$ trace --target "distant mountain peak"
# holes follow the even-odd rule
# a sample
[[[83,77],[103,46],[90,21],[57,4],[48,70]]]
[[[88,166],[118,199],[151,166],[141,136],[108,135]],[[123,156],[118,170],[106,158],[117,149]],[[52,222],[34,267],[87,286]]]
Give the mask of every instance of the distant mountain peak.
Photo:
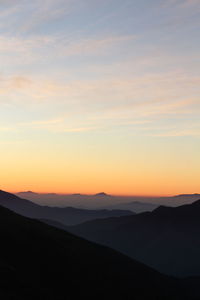
[[[111,196],[109,195],[104,192],[101,192],[94,195],[95,196]]]
[[[200,198],[200,194],[198,193],[195,193],[191,194],[180,194],[175,196],[176,198],[181,197],[186,197],[199,196]]]

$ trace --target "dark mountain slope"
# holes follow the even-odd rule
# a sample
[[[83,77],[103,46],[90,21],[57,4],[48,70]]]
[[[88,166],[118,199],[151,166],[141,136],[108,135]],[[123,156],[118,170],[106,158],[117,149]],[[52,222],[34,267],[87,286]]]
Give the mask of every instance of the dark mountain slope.
[[[192,299],[192,295],[181,284],[179,280],[172,279],[157,272],[133,260],[108,248],[94,244],[60,230],[54,228],[35,220],[29,219],[18,215],[0,206],[0,236],[1,240],[0,255],[0,296],[4,299],[56,299],[80,299],[84,298],[99,299],[183,299],[185,294],[185,299]]]
[[[152,212],[142,213],[137,215],[117,218],[111,218],[83,223],[83,224],[68,228],[71,232],[88,239],[113,248],[158,270],[167,274],[179,276],[193,276],[200,275],[200,200],[191,204],[173,208],[161,206]]]
[[[91,210],[81,209],[70,207],[63,208],[42,206],[36,204],[28,200],[22,199],[12,194],[0,190],[0,205],[8,208],[19,214],[29,217],[39,219],[48,219],[60,222],[66,225],[73,225],[81,223],[89,220],[101,218],[105,218],[114,216],[118,216],[133,215],[134,213],[130,211],[126,210],[105,210],[107,209],[99,210]]]

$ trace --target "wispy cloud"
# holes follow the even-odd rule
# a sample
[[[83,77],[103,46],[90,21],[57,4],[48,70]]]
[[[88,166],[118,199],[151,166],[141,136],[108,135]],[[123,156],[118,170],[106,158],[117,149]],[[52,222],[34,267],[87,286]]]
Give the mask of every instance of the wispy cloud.
[[[185,7],[186,7],[186,8],[190,6],[191,7],[197,7],[197,5],[200,9],[200,1],[198,0],[181,0],[181,1],[179,0],[178,2],[180,6]]]
[[[200,7],[200,3],[199,0],[168,0],[164,2],[163,5],[164,6],[174,5],[180,8],[196,7],[196,6]]]
[[[16,0],[12,1],[3,1],[0,3],[1,9],[0,17],[3,18],[10,16],[12,16],[12,20],[11,24],[7,23],[1,25],[2,28],[9,33],[14,33],[17,28],[18,33],[23,34],[29,32],[38,27],[54,20],[56,20],[66,15],[74,4],[71,0],[58,0],[56,1],[52,0],[48,0],[42,1],[36,0],[31,2],[27,0]]]
[[[190,136],[195,137],[200,137],[200,127],[199,129],[195,129],[191,130],[193,129],[176,130],[166,132],[158,133],[153,133],[155,134],[150,133],[149,135],[155,137],[186,137]]]
[[[38,127],[43,127],[51,125],[59,124],[63,122],[63,119],[62,118],[58,118],[56,119],[42,120],[36,121],[26,122],[20,123],[17,125],[23,126]]]
[[[72,127],[73,121],[73,120],[69,118],[65,118],[61,117],[56,119],[41,120],[37,120],[29,122],[16,123],[16,128],[19,130],[23,130],[29,128],[33,129],[34,130],[46,130],[50,132],[59,133],[76,133],[87,132],[97,130],[101,128],[93,125],[95,124],[88,126],[80,126],[79,128],[79,124],[74,124]],[[13,128],[0,128],[0,130],[8,131],[12,131]],[[85,120],[86,121],[82,121],[82,124],[86,124],[89,122]],[[77,122],[80,123],[80,120]]]
[[[74,128],[67,128],[62,130],[62,132],[67,132],[65,133],[69,132],[69,133],[71,132],[74,133],[72,132],[76,133],[76,132],[78,133],[91,131],[99,129],[96,127],[82,127],[76,128],[76,127]]]
[[[122,44],[128,41],[136,39],[134,38],[136,37],[132,35],[122,36],[109,36],[101,38],[89,38],[81,39],[80,41],[72,42],[66,42],[66,44],[61,46],[61,52],[65,55],[69,56],[80,55],[93,55],[102,53],[112,47],[118,45],[122,43]]]
[[[0,125],[0,132],[11,132],[16,131],[16,128],[14,127],[1,127]]]
[[[80,105],[81,103],[91,105],[91,108],[96,109],[96,105],[101,105],[104,110],[116,114],[121,114],[126,110],[132,113],[135,109],[146,111],[145,107],[149,109],[149,114],[163,111],[163,113],[177,113],[183,109],[187,109],[198,108],[199,102],[198,92],[200,84],[200,78],[176,72],[171,73],[147,76],[142,76],[130,78],[111,78],[99,80],[76,80],[61,82],[53,80],[38,79],[33,77],[13,76],[10,77],[0,76],[0,90],[1,94],[8,95],[19,92],[28,97],[28,101],[38,101],[43,100],[57,103],[57,99],[62,99],[62,103],[67,103],[73,106]],[[182,87],[187,87],[187,93]]]
[[[77,31],[78,26],[68,30],[65,17],[76,11],[83,6],[82,1],[48,0],[42,2],[38,0],[31,2],[27,0],[17,1],[1,1],[0,18],[1,22],[0,51],[3,72],[0,76],[0,104],[7,104],[12,103],[13,107],[22,107],[25,111],[29,105],[34,112],[40,110],[41,114],[38,119],[34,116],[28,123],[26,119],[17,125],[22,131],[25,127],[55,131],[83,132],[100,128],[116,128],[129,126],[144,129],[144,125],[152,123],[160,124],[160,120],[172,118],[177,119],[192,115],[196,116],[200,111],[199,95],[200,77],[198,72],[193,70],[198,67],[198,53],[190,55],[172,51],[171,54],[161,43],[157,45],[151,40],[154,36],[149,37],[144,35],[145,30],[141,31],[136,26],[132,33],[124,27],[117,30],[98,29],[94,32],[91,23],[87,23],[87,31],[81,28]],[[167,0],[164,5],[185,10],[186,5],[194,7],[199,6],[199,1],[173,0]],[[57,25],[64,18],[62,29]],[[58,21],[53,28],[50,26],[53,21]],[[157,20],[154,25],[159,32]],[[124,56],[120,56],[120,52],[125,52]],[[4,22],[7,17],[11,22]],[[71,115],[68,119],[64,115]],[[175,12],[172,17],[177,17]],[[172,21],[169,17],[167,21]]]
[[[120,48],[124,48],[126,44],[135,39],[135,36],[131,35],[110,35],[95,37],[88,37],[76,39],[63,35],[49,35],[25,37],[20,37],[5,35],[0,35],[0,54],[3,59],[2,64],[12,66],[12,68],[17,68],[28,65],[32,68],[34,64],[48,64],[48,61],[62,62],[64,64],[72,57],[88,57],[93,56],[98,57],[106,55],[111,55],[113,51],[116,47]],[[42,73],[45,73],[45,70],[40,68]],[[49,56],[45,56],[47,52]]]

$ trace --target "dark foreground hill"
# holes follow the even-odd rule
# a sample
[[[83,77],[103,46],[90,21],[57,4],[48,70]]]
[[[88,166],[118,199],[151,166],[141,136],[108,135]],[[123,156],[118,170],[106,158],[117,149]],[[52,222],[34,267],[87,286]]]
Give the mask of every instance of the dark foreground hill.
[[[109,209],[93,210],[81,209],[70,207],[61,208],[59,207],[55,207],[41,206],[32,202],[28,200],[23,199],[15,195],[2,191],[0,191],[0,205],[8,208],[19,214],[29,217],[39,219],[47,219],[55,221],[60,222],[66,225],[74,225],[90,220],[109,217],[118,216],[132,215],[135,214],[131,211],[125,210],[107,210]]]
[[[68,228],[71,232],[88,239],[113,248],[166,274],[178,276],[182,277],[187,276],[200,276],[200,200],[191,204],[173,208],[161,206],[152,212],[141,213],[137,215],[117,218],[110,218],[102,220],[97,220],[85,223],[74,227]]]
[[[195,292],[190,292],[182,282],[160,274],[152,269],[108,248],[91,243],[68,233],[46,225],[38,221],[26,218],[18,215],[5,208],[0,207],[0,236],[1,240],[0,253],[0,296],[3,300],[11,299],[15,300],[36,299],[53,299],[57,300],[62,299],[163,299],[193,299]]]

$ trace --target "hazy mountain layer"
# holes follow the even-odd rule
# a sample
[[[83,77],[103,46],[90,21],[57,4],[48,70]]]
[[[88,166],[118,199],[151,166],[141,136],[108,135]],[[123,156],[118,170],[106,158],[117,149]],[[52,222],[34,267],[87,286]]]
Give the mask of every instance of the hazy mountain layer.
[[[173,208],[161,206],[152,212],[143,213],[133,216],[122,217],[91,221],[74,227],[68,228],[71,232],[95,242],[111,247],[160,271],[167,274],[179,276],[200,276],[200,200],[191,204]]]
[[[91,210],[81,209],[70,207],[61,208],[59,207],[53,207],[41,206],[27,200],[19,198],[18,196],[2,191],[0,191],[0,205],[4,206],[22,215],[33,218],[42,219],[47,219],[59,222],[61,222],[66,225],[73,225],[81,223],[90,220],[115,216],[133,215],[133,211],[123,210]]]
[[[108,195],[102,192],[94,195],[68,194],[56,194],[52,193],[46,194],[39,194],[28,191],[16,194],[17,196],[33,201],[33,202],[41,205],[56,206],[63,207],[70,206],[78,208],[93,209],[120,209],[131,210],[134,212],[139,213],[137,212],[151,211],[160,205],[177,206],[193,202],[200,199],[200,195],[196,194],[188,195],[181,195],[170,197],[149,197],[127,196],[126,197],[120,196],[116,196]]]

